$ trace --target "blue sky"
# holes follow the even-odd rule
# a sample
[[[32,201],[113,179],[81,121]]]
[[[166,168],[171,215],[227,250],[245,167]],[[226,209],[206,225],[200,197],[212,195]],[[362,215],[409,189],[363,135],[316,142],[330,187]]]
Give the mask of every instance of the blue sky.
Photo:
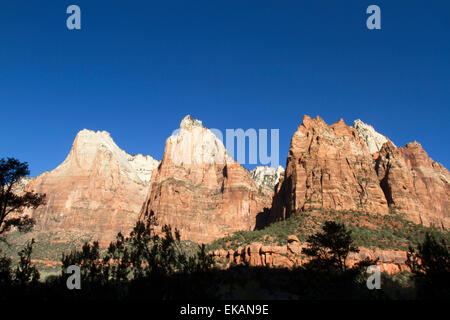
[[[186,114],[202,120],[207,127],[222,129],[231,128],[280,128],[280,162],[284,165],[291,139],[304,114],[319,115],[330,124],[342,117],[349,125],[358,117],[389,137],[399,146],[414,140],[419,141],[432,158],[448,167],[450,163],[449,135],[450,103],[450,1],[299,1],[196,1],[82,1],[16,0],[0,2],[0,101],[2,124],[0,142],[0,157],[12,156],[29,162],[32,176],[53,169],[64,160],[78,131],[84,128],[109,131],[118,145],[127,152],[149,154],[158,159],[162,158],[165,141]],[[66,28],[66,7],[72,4],[80,5],[82,13],[82,30],[71,31]],[[366,27],[366,8],[372,4],[380,5],[382,30],[369,31]]]

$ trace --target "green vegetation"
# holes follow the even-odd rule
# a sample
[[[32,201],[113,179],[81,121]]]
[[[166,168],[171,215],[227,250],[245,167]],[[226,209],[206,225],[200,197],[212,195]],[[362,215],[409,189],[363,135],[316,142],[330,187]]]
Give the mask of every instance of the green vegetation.
[[[83,300],[110,299],[114,300],[143,299],[169,300],[174,299],[327,299],[414,299],[424,297],[448,299],[449,255],[446,240],[437,240],[431,233],[427,233],[425,240],[410,250],[409,259],[413,272],[393,275],[381,274],[381,290],[369,290],[366,285],[366,267],[377,262],[367,259],[349,267],[344,266],[348,254],[359,250],[355,245],[351,232],[345,225],[331,221],[325,221],[321,229],[307,238],[303,253],[311,257],[310,261],[291,270],[284,268],[252,267],[245,265],[234,265],[226,269],[217,268],[211,255],[207,253],[205,246],[200,246],[188,253],[183,246],[178,233],[167,226],[163,227],[164,234],[160,236],[153,233],[151,220],[138,223],[128,238],[118,234],[107,250],[100,250],[97,242],[89,243],[64,255],[61,260],[60,273],[39,282],[40,274],[31,262],[33,240],[19,252],[20,260],[16,268],[12,268],[10,258],[0,256],[0,300],[28,297],[47,300]],[[68,276],[65,271],[71,264],[80,267],[80,290],[68,290],[66,284]],[[426,296],[421,292],[426,287]]]
[[[230,236],[219,239],[208,245],[208,250],[225,249],[235,249],[240,246],[244,246],[254,242],[260,242],[266,244],[276,244],[281,245],[286,244],[287,235],[296,235],[302,243],[307,241],[308,237],[320,230],[326,221],[332,221],[344,224],[352,233],[354,244],[359,247],[387,249],[407,250],[411,245],[414,246],[423,241],[426,231],[441,239],[445,239],[448,243],[450,240],[450,234],[447,230],[443,231],[434,227],[427,227],[413,223],[405,219],[402,214],[398,213],[393,209],[388,215],[378,215],[356,211],[348,211],[344,212],[332,211],[327,212],[323,211],[299,212],[285,220],[273,223],[261,230],[247,231],[242,231],[236,232]]]

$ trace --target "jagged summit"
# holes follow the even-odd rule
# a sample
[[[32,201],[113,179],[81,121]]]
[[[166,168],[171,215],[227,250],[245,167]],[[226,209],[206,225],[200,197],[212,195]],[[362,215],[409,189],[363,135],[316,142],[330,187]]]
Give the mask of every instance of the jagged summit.
[[[180,129],[188,129],[194,127],[204,127],[202,123],[202,121],[192,118],[190,115],[186,115],[182,120],[180,124]]]
[[[170,157],[173,163],[180,165],[193,165],[205,163],[218,163],[220,164],[229,162],[233,160],[228,153],[222,141],[215,136],[214,133],[205,127],[200,120],[194,119],[188,115],[180,122],[180,130],[175,134],[169,137],[166,142],[165,157]]]

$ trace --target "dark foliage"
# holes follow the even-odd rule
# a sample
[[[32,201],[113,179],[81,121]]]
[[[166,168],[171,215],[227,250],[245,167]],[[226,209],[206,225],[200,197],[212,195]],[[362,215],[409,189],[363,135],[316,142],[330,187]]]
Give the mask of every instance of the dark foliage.
[[[353,241],[351,235],[351,231],[347,231],[345,225],[331,221],[326,221],[323,227],[323,231],[310,236],[307,241],[308,247],[303,249],[302,253],[314,258],[314,262],[322,265],[340,269],[340,271],[346,271],[346,258],[350,252],[359,252],[358,248],[353,245]]]
[[[450,254],[448,245],[444,239],[437,239],[432,233],[426,233],[424,241],[417,246],[417,248],[410,247],[407,257],[407,264],[414,276],[419,296],[426,299],[447,299],[450,295]]]
[[[207,253],[205,246],[199,246],[197,252],[189,253],[184,250],[177,230],[173,231],[169,226],[164,227],[162,235],[154,232],[151,221],[138,222],[128,237],[118,234],[107,250],[100,249],[97,242],[87,243],[80,249],[63,256],[61,275],[47,278],[45,282],[37,282],[38,277],[30,264],[32,242],[22,251],[20,267],[14,272],[7,257],[0,259],[0,299],[13,299],[25,296],[47,300],[93,300],[100,299],[123,300],[159,300],[258,299],[384,299],[415,298],[412,288],[403,286],[402,282],[410,277],[406,274],[398,279],[384,274],[382,278],[382,290],[367,290],[365,269],[376,261],[365,260],[351,267],[345,267],[345,259],[349,253],[357,251],[352,242],[351,233],[341,225],[326,223],[322,231],[310,237],[307,250],[311,258],[310,263],[297,267],[292,270],[281,268],[255,267],[236,265],[224,270],[215,267],[213,257]],[[81,290],[69,290],[66,285],[69,275],[64,272],[69,265],[76,265],[80,267],[81,275]],[[439,265],[444,266],[446,261],[434,255],[444,253],[441,248],[428,251],[422,248],[418,252],[428,252],[430,257],[420,261],[440,261]],[[417,270],[421,269],[426,276],[431,269],[426,264],[417,262]]]
[[[21,179],[29,175],[28,164],[13,158],[3,159],[0,159],[0,236],[8,231],[13,227],[17,227],[19,231],[28,231],[34,226],[34,220],[30,217],[20,215],[25,208],[36,208],[45,203],[45,195],[35,193],[27,191],[20,195],[14,192],[15,187],[19,184]],[[14,213],[13,217],[10,213]]]

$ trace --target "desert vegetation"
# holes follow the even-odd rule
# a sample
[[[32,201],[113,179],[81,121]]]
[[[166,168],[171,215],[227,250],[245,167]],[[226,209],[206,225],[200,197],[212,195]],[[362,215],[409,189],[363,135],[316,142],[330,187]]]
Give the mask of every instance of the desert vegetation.
[[[60,273],[42,280],[38,271],[32,263],[30,258],[34,243],[30,241],[20,253],[20,261],[14,269],[8,257],[1,257],[0,265],[0,300],[26,296],[47,300],[112,299],[116,300],[143,299],[171,300],[176,299],[359,299],[383,299],[448,298],[449,254],[445,240],[439,240],[431,233],[427,233],[424,241],[416,247],[411,247],[408,259],[412,272],[393,275],[382,274],[381,290],[369,290],[366,285],[366,267],[377,263],[367,259],[351,267],[346,267],[345,260],[349,253],[358,251],[350,230],[343,224],[326,220],[321,230],[306,239],[307,246],[302,252],[311,258],[310,262],[292,269],[259,267],[236,265],[223,269],[218,267],[204,245],[193,248],[184,246],[177,231],[165,225],[162,236],[155,234],[150,219],[146,222],[138,222],[130,235],[126,237],[119,233],[107,250],[100,250],[97,242],[86,243],[81,247],[61,256]],[[65,270],[72,265],[79,266],[81,272],[80,289],[69,290],[66,283],[71,280]]]
[[[404,218],[401,214],[392,209],[388,215],[377,215],[366,212],[354,211],[318,211],[301,212],[298,212],[287,219],[275,222],[260,230],[236,232],[229,236],[217,240],[208,245],[208,250],[225,249],[235,249],[240,246],[247,245],[253,242],[260,242],[266,244],[277,244],[281,245],[285,243],[288,235],[295,235],[301,242],[305,242],[311,235],[319,231],[326,221],[332,221],[346,225],[346,228],[352,232],[352,239],[357,247],[388,249],[407,250],[411,246],[416,246],[423,241],[426,233],[430,233],[436,238],[450,242],[450,232],[432,226],[428,227],[416,224]]]

